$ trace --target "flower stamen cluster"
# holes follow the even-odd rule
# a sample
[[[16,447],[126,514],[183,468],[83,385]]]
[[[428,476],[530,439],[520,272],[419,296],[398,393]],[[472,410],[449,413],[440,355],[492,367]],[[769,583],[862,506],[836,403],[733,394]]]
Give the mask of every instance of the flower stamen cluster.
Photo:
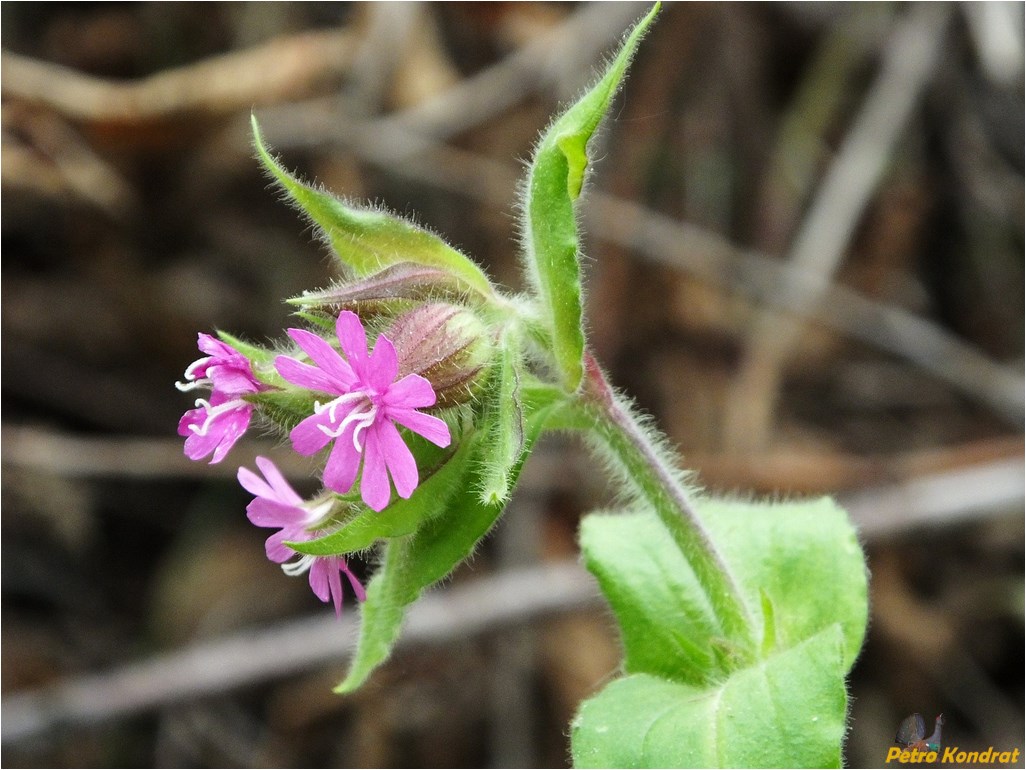
[[[393,344],[385,334],[379,336],[372,353],[368,349],[365,329],[356,314],[345,310],[339,314],[335,329],[344,358],[321,337],[301,329],[288,329],[288,334],[313,364],[288,356],[278,356],[274,367],[287,382],[335,397],[327,402],[316,401],[313,414],[300,422],[290,433],[291,446],[300,454],[313,455],[334,441],[322,476],[326,487],[340,493],[349,493],[362,469],[360,488],[362,500],[375,511],[383,510],[390,501],[392,484],[400,497],[408,499],[420,482],[416,461],[396,427],[397,423],[443,448],[452,440],[446,422],[418,410],[434,405],[437,396],[430,382],[418,374],[409,374],[397,380],[400,365]]]
[[[267,557],[280,565],[284,573],[292,577],[308,573],[310,588],[322,602],[333,601],[337,616],[341,615],[343,593],[341,575],[345,574],[354,592],[361,601],[365,598],[365,590],[342,556],[317,556],[298,553],[285,543],[309,541],[325,533],[320,529],[330,517],[335,501],[329,497],[304,501],[288,483],[273,462],[263,457],[256,457],[256,463],[264,478],[244,467],[238,470],[238,479],[243,488],[256,496],[247,507],[247,516],[253,524],[263,527],[275,527],[279,530],[268,537],[265,546]]]
[[[183,392],[210,387],[212,391],[209,399],[199,398],[193,403],[196,408],[186,412],[179,423],[178,434],[186,438],[184,452],[191,460],[198,460],[212,454],[211,463],[220,463],[249,426],[255,407],[242,397],[266,389],[256,378],[248,359],[229,345],[207,334],[200,333],[198,337],[198,349],[208,355],[193,362],[184,372],[185,382],[177,382],[176,387]]]

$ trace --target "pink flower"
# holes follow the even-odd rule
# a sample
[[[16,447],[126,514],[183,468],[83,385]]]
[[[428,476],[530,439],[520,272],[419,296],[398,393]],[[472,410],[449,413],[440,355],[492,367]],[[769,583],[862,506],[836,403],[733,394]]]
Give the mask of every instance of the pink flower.
[[[263,389],[254,376],[248,359],[229,345],[201,332],[198,336],[198,348],[208,356],[198,359],[185,370],[186,383],[176,383],[176,387],[183,392],[202,387],[213,388],[209,400],[200,398],[195,401],[196,408],[186,412],[180,420],[177,434],[186,437],[184,452],[191,460],[198,460],[212,453],[211,463],[220,462],[249,426],[254,407],[240,396]]]
[[[268,559],[282,565],[283,571],[292,577],[308,571],[310,587],[315,595],[323,602],[333,601],[337,616],[341,615],[343,591],[340,574],[345,574],[358,598],[362,601],[366,596],[364,588],[349,569],[346,560],[340,556],[324,556],[302,555],[285,545],[286,541],[298,542],[317,538],[321,533],[315,529],[330,512],[333,503],[330,499],[306,502],[293,490],[273,462],[263,457],[257,457],[256,462],[264,478],[244,467],[239,467],[238,478],[241,485],[256,497],[247,506],[247,517],[256,526],[281,528],[266,540],[265,548]],[[297,560],[287,563],[293,556],[300,556]]]
[[[274,363],[282,377],[294,384],[334,396],[330,401],[315,404],[314,413],[298,424],[290,433],[293,448],[302,455],[312,455],[334,441],[323,475],[324,485],[337,492],[346,493],[352,488],[362,463],[361,497],[370,508],[380,512],[388,505],[391,495],[390,477],[400,497],[408,498],[419,484],[418,470],[412,454],[396,428],[396,422],[441,447],[448,446],[451,440],[449,429],[444,420],[415,410],[435,404],[436,395],[429,381],[418,375],[410,374],[397,381],[398,361],[393,343],[384,335],[379,336],[373,352],[369,354],[364,327],[359,318],[351,311],[343,311],[337,319],[336,330],[344,358],[319,336],[300,329],[288,329],[290,336],[312,361],[313,366],[287,356],[279,356]]]

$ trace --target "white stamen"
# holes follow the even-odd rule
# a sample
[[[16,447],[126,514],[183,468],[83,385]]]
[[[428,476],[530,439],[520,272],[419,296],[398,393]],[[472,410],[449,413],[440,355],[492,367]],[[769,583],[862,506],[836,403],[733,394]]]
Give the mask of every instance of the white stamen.
[[[177,389],[182,392],[187,392],[202,387],[207,387],[212,386],[212,380],[205,378],[184,383],[179,381],[175,383]]]
[[[195,360],[185,371],[184,375],[188,380],[196,379],[195,370],[210,361],[212,357],[206,357]]]
[[[184,383],[180,382],[176,382],[176,388],[183,392],[186,392],[201,387],[211,386],[213,381],[209,378],[203,378],[197,379],[196,370],[211,360],[211,357],[204,357],[193,362],[184,372],[184,377],[188,382]]]
[[[315,401],[314,410],[316,414],[320,414],[327,410],[329,414],[329,418],[331,422],[336,422],[336,410],[339,405],[361,400],[366,398],[366,394],[362,391],[354,391],[343,395],[325,404]]]
[[[285,574],[293,577],[301,575],[309,570],[317,557],[309,554],[304,554],[298,559],[294,561],[281,564],[281,568]]]
[[[302,506],[308,512],[306,523],[308,528],[313,527],[322,521],[334,507],[335,504],[333,498],[328,498],[317,504],[313,504],[314,501],[310,501]]]
[[[213,406],[205,399],[198,399],[194,402],[196,407],[206,409],[206,417],[202,425],[189,425],[190,430],[200,436],[205,436],[209,430],[212,423],[217,417],[226,412],[236,409],[241,405],[246,405],[243,400],[237,399],[223,403],[217,406]]]
[[[355,408],[351,411],[336,425],[329,425],[321,424],[316,427],[330,438],[340,438],[351,424],[355,424],[353,435],[354,448],[359,452],[364,451],[360,438],[361,433],[375,422],[378,408],[369,398],[367,393],[361,390],[343,395],[326,404],[315,403],[314,408],[315,414],[322,414],[327,411],[330,423],[334,424],[337,419],[337,408],[341,405],[363,400],[367,407],[363,410]]]

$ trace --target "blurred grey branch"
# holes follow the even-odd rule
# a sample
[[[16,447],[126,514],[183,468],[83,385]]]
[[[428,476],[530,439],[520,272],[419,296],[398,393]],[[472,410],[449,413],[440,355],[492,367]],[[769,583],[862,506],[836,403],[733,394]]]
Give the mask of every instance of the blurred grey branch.
[[[794,272],[778,285],[775,292],[781,304],[794,314],[788,318],[768,309],[757,318],[744,348],[740,370],[733,384],[726,409],[725,439],[728,447],[756,447],[768,441],[783,366],[796,345],[802,329],[801,318],[811,315],[815,306],[824,300],[856,227],[884,173],[910,115],[932,75],[942,49],[951,9],[941,3],[912,6],[898,21],[884,52],[882,66],[822,183],[793,242],[787,260]]]
[[[6,744],[29,740],[62,727],[94,724],[187,700],[200,698],[261,681],[288,676],[314,667],[341,664],[354,650],[358,622],[351,611],[339,622],[328,613],[214,641],[203,642],[106,673],[73,678],[39,691],[5,696],[0,709],[0,739]],[[574,562],[513,570],[425,596],[410,609],[399,647],[436,643],[536,620],[548,614],[596,604],[600,594],[589,575]]]
[[[202,643],[104,673],[71,677],[44,689],[5,696],[0,717],[2,743],[9,744],[37,738],[59,728],[95,724],[184,701],[206,697],[250,684],[285,677],[320,666],[341,664],[353,650],[358,625],[350,612],[340,624],[328,614]],[[592,578],[574,561],[511,569],[424,596],[410,611],[400,648],[444,642],[524,624],[551,615],[599,605],[599,594]],[[872,539],[939,523],[953,523],[971,517],[1007,514],[1022,509],[1026,478],[1021,460],[1013,457],[867,490],[842,499],[864,537]]]
[[[639,4],[587,5],[540,39],[422,104],[379,118],[360,117],[336,97],[284,104],[285,94],[293,98],[321,76],[342,74],[351,66],[356,46],[348,30],[297,35],[127,84],[113,83],[5,52],[2,72],[5,95],[35,101],[74,119],[138,121],[196,110],[220,112],[269,103],[259,114],[268,141],[280,149],[337,144],[392,173],[507,207],[519,174],[513,167],[472,152],[456,149],[438,140],[473,127],[533,94],[556,77],[542,53],[553,39],[593,57],[611,29],[620,29],[623,18],[637,16]],[[766,255],[739,248],[720,235],[613,196],[592,192],[585,211],[591,235],[637,252],[641,257],[681,270],[724,289],[741,292],[796,319],[811,319],[907,360],[992,409],[1017,428],[1026,414],[1022,373],[990,359],[973,346],[935,324],[898,306],[877,302],[834,281],[831,276],[859,212],[882,169],[890,142],[877,143],[881,124],[892,136],[901,126],[928,73],[946,13],[923,6],[907,16],[889,46],[884,70],[860,120],[837,160],[794,248],[800,259],[783,263]],[[262,73],[281,55],[289,66],[275,65],[270,81]],[[853,168],[862,184],[847,190]],[[772,327],[783,322],[775,313],[764,316]],[[819,238],[823,232],[832,233],[826,249]],[[248,144],[248,135],[239,134],[238,144]],[[846,211],[837,224],[838,205]],[[894,105],[894,94],[906,95]]]
[[[356,45],[352,31],[335,29],[276,38],[263,45],[237,52],[232,52],[134,81],[123,82],[100,79],[63,66],[32,59],[7,51],[2,52],[0,79],[5,98],[46,107],[74,120],[95,123],[121,123],[134,124],[174,118],[210,117],[235,113],[258,105],[279,102],[311,90],[326,78],[339,77],[348,70]]]

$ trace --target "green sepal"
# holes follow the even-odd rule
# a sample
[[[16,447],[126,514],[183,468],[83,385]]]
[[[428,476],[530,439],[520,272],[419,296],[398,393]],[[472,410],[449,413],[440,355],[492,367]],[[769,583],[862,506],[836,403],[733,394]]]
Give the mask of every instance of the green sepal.
[[[504,504],[508,499],[512,490],[511,473],[521,459],[525,450],[524,418],[521,389],[523,364],[518,340],[508,333],[500,343],[500,353],[492,387],[493,393],[486,412],[491,431],[481,471],[482,483],[480,498],[482,502],[490,504]]]
[[[255,392],[244,396],[245,400],[257,406],[261,414],[272,422],[287,434],[300,422],[314,412],[315,394],[310,391],[291,387],[287,389],[278,389]]]
[[[337,315],[340,310],[358,308],[368,305],[376,306],[398,300],[433,301],[445,300],[460,301],[467,297],[466,284],[446,270],[409,262],[403,262],[392,265],[378,272],[361,279],[340,283],[325,289],[305,292],[297,297],[286,300],[290,304],[307,309],[327,310]]]
[[[257,345],[243,341],[227,332],[218,330],[217,333],[218,338],[223,342],[231,346],[257,366],[271,366],[277,354],[276,351]]]
[[[467,472],[477,443],[472,434],[465,434],[457,450],[426,477],[408,499],[398,498],[383,510],[378,512],[366,508],[337,531],[320,538],[301,542],[288,542],[288,546],[301,553],[316,555],[344,554],[366,549],[381,539],[398,537],[412,533],[423,523],[441,512],[455,493],[465,484]]]
[[[314,327],[322,330],[333,336],[336,329],[337,314],[334,316],[328,314],[316,312],[296,311],[293,315]]]
[[[577,389],[583,374],[584,332],[582,322],[582,293],[576,208],[589,164],[588,143],[607,111],[643,35],[660,9],[657,3],[627,36],[619,52],[596,85],[551,124],[537,145],[527,178],[522,220],[523,246],[528,277],[542,302],[551,336],[554,356],[565,388],[569,393]]]
[[[342,266],[358,277],[368,275],[400,262],[414,262],[444,270],[461,282],[468,290],[489,299],[495,295],[486,276],[476,264],[428,230],[381,210],[351,206],[327,192],[302,182],[284,168],[270,153],[264,145],[256,118],[252,116],[251,121],[255,147],[260,161],[289,197],[319,229]]]

